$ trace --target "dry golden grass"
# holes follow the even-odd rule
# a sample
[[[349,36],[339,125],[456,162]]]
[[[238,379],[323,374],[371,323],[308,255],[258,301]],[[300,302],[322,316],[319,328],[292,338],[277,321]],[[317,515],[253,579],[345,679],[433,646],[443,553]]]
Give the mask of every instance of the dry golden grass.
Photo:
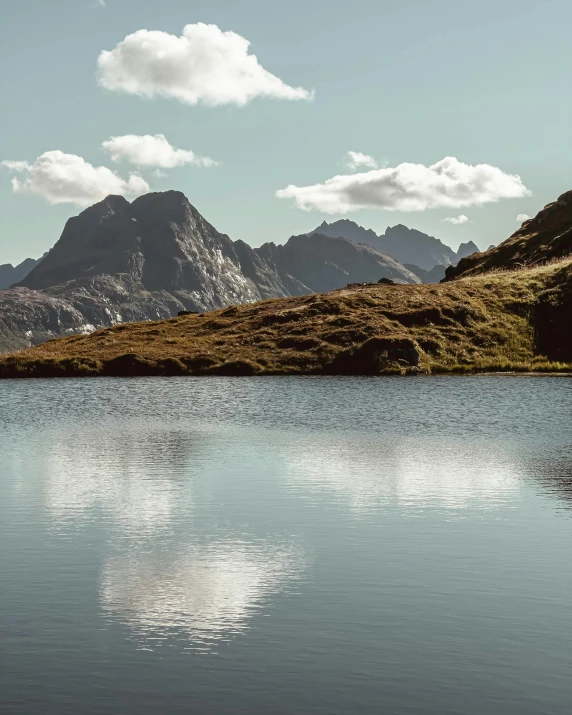
[[[13,377],[181,374],[375,374],[495,371],[572,371],[572,358],[561,345],[550,342],[553,331],[539,330],[539,321],[544,325],[568,315],[568,301],[572,293],[572,260],[568,259],[538,268],[515,272],[490,273],[438,285],[358,285],[325,294],[271,300],[219,310],[203,315],[189,315],[162,321],[118,325],[89,335],[77,335],[52,341],[0,360],[0,377]]]

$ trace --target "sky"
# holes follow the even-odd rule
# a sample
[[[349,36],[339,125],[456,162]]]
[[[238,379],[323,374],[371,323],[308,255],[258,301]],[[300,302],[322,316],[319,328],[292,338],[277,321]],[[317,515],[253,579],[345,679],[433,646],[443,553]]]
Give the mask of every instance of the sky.
[[[348,218],[379,233],[399,222],[426,232],[454,247],[473,239],[482,250],[514,233],[523,217],[532,215],[572,187],[572,92],[570,86],[572,3],[568,0],[362,0],[291,0],[287,3],[244,0],[1,0],[0,56],[0,264],[39,256],[58,240],[66,220],[107,192],[133,197],[146,191],[180,190],[219,231],[256,246],[312,230],[322,222]]]

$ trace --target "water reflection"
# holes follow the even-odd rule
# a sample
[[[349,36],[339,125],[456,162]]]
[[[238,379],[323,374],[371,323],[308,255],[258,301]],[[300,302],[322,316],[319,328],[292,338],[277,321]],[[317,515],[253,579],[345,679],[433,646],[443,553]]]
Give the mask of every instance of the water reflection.
[[[526,464],[526,473],[530,480],[540,486],[542,490],[561,500],[564,508],[572,508],[572,450],[567,446],[559,451],[554,449],[548,457],[539,455],[531,455]]]
[[[519,467],[510,452],[491,445],[455,443],[449,441],[445,444],[421,439],[401,440],[390,443],[378,440],[334,440],[330,438],[300,443],[297,450],[288,455],[287,464],[290,483],[296,488],[312,492],[332,491],[345,499],[353,511],[364,512],[376,507],[382,502],[395,500],[404,506],[421,508],[434,506],[450,509],[461,509],[471,506],[489,508],[511,499],[519,488]]]
[[[88,433],[80,431],[54,441],[47,450],[44,475],[45,503],[53,523],[59,526],[75,521],[87,519],[96,508],[126,536],[149,535],[168,526],[171,522],[173,511],[185,496],[187,478],[183,479],[189,452],[197,450],[197,441],[186,433],[178,431],[127,429],[116,431],[99,429]]]
[[[110,616],[123,620],[132,628],[140,642],[150,647],[173,634],[185,633],[193,648],[208,650],[215,644],[245,630],[254,612],[264,607],[270,597],[285,589],[289,583],[298,579],[305,567],[305,557],[303,551],[291,544],[275,544],[262,540],[249,542],[243,541],[223,540],[207,544],[189,546],[179,553],[157,551],[136,556],[124,555],[112,558],[103,569],[101,588],[101,600]]]

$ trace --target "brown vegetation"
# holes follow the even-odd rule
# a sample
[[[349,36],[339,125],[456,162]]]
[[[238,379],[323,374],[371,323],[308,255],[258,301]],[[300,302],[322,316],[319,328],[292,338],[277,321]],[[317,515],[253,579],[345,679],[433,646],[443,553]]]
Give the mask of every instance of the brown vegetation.
[[[572,259],[534,269],[486,274],[439,285],[354,285],[331,293],[271,300],[214,311],[210,313],[185,315],[164,321],[122,324],[90,334],[57,339],[0,360],[0,377],[181,375],[326,374],[408,374],[464,371],[572,371],[572,338],[566,328],[572,315]]]

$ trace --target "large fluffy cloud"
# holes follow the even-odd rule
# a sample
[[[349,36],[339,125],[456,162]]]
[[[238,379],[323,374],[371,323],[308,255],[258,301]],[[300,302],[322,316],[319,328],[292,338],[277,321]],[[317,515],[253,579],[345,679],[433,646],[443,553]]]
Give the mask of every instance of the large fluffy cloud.
[[[199,23],[186,25],[180,37],[161,31],[140,30],[127,36],[112,51],[103,51],[98,58],[98,82],[105,88],[146,97],[162,96],[174,98],[192,105],[200,103],[211,106],[229,104],[244,105],[256,97],[263,96],[289,100],[310,99],[312,93],[300,87],[289,86],[261,66],[256,56],[249,53],[249,41],[234,32],[221,30],[218,26]]]
[[[506,198],[518,198],[530,193],[518,175],[507,174],[498,168],[487,164],[467,165],[452,157],[447,157],[433,165],[427,166],[421,164],[403,163],[394,168],[384,168],[356,174],[336,176],[321,184],[302,187],[291,185],[275,193],[278,198],[292,198],[299,209],[314,210],[329,214],[344,214],[358,209],[373,208],[402,211],[421,211],[432,208],[458,208],[484,204]]]
[[[51,204],[73,203],[79,206],[87,206],[101,200],[110,194],[119,194],[129,196],[137,196],[150,190],[146,181],[139,176],[132,174],[125,180],[106,167],[100,166],[96,167],[87,162],[81,157],[56,150],[44,153],[31,164],[20,161],[2,161],[3,166],[19,174],[12,179],[12,185],[15,192],[22,193],[32,193],[44,196]]]
[[[113,161],[117,162],[123,159],[140,166],[150,166],[164,168],[172,168],[189,165],[208,167],[218,164],[213,159],[196,155],[193,151],[178,149],[172,146],[163,134],[157,135],[128,135],[113,137],[103,143],[103,147],[110,155]]]

